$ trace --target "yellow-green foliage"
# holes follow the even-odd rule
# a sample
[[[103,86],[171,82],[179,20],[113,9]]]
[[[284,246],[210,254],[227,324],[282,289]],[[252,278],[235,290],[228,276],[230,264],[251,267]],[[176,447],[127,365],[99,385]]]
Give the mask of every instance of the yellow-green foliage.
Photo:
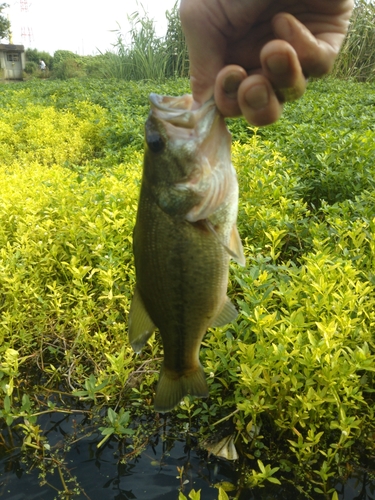
[[[0,157],[3,166],[14,164],[20,166],[36,162],[40,165],[49,166],[56,164],[61,165],[66,162],[80,163],[94,156],[96,150],[102,146],[102,140],[98,133],[106,123],[104,110],[87,102],[78,102],[75,113],[69,110],[61,111],[51,106],[47,107],[30,103],[21,108],[12,108],[2,111],[0,126]]]
[[[243,470],[242,485],[258,486],[266,481],[277,484],[288,473],[294,482],[307,478],[317,493],[336,498],[329,477],[342,475],[348,460],[366,449],[373,454],[375,425],[373,405],[375,354],[374,334],[375,314],[375,248],[374,151],[374,88],[321,83],[300,102],[288,108],[281,123],[267,129],[254,129],[239,120],[229,122],[234,137],[233,161],[238,173],[240,189],[239,228],[248,262],[244,269],[232,263],[229,294],[241,312],[234,324],[208,331],[200,354],[211,390],[208,401],[186,399],[172,415],[173,422],[189,423],[208,436],[216,431],[218,420],[232,420],[236,428],[236,443],[250,462]],[[115,436],[142,440],[142,426],[130,427],[133,421],[150,409],[162,352],[158,335],[151,338],[140,358],[134,356],[127,342],[127,319],[135,278],[132,257],[132,238],[142,166],[142,127],[148,112],[147,94],[155,88],[150,84],[87,83],[36,82],[10,90],[9,85],[0,96],[0,253],[0,362],[1,414],[9,426],[23,417],[34,423],[29,396],[47,390],[63,390],[98,406],[109,404],[101,445]],[[159,93],[181,94],[186,92],[187,81],[165,83]],[[127,410],[112,410],[118,403]]]
[[[86,102],[79,102],[74,112],[29,103],[21,110],[9,109],[2,114],[0,124],[1,136],[0,215],[0,286],[1,292],[0,353],[17,351],[20,358],[24,359],[38,348],[44,369],[60,379],[67,362],[74,363],[74,357],[84,361],[76,367],[78,373],[84,371],[94,352],[104,352],[109,357],[99,356],[112,374],[111,353],[124,357],[125,324],[134,278],[131,245],[142,157],[141,152],[134,152],[126,161],[115,166],[108,175],[93,171],[86,159],[93,159],[102,146],[101,130],[106,126],[108,118],[104,109]],[[57,344],[62,338],[71,348],[62,366],[58,366],[62,352]],[[55,354],[54,365],[47,362],[50,351]],[[128,376],[129,370],[121,375],[123,383]],[[6,376],[2,381],[4,387],[10,381]],[[78,386],[77,379],[70,385]]]

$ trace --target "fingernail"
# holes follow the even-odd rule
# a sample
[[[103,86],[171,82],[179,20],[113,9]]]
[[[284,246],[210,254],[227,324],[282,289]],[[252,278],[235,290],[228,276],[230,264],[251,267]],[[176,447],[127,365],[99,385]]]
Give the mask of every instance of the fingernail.
[[[283,54],[276,54],[269,56],[266,60],[266,64],[270,72],[275,75],[282,75],[286,74],[289,70],[290,66],[289,62],[289,58],[287,55]]]
[[[231,98],[236,98],[238,89],[243,79],[243,76],[239,73],[233,72],[228,75],[224,80],[223,85],[224,90],[227,96]]]
[[[268,89],[265,85],[261,84],[257,84],[249,88],[245,94],[244,98],[247,104],[252,108],[256,110],[263,108],[268,105],[269,101],[269,96]]]

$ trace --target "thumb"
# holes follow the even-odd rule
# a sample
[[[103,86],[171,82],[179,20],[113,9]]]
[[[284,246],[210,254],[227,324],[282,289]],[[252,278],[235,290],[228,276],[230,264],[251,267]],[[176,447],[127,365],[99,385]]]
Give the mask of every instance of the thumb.
[[[199,104],[202,104],[213,96],[215,79],[218,73],[224,65],[223,55],[225,51],[225,40],[223,36],[209,21],[207,14],[204,10],[204,2],[200,1],[192,9],[192,2],[186,2],[182,0],[180,7],[180,15],[182,28],[185,36],[189,54],[191,88],[194,101]]]
[[[193,49],[189,50],[190,56],[190,80],[192,93],[194,101],[199,104],[202,104],[211,98],[214,93],[214,86],[217,75],[224,65],[224,63],[219,56],[218,58],[216,51],[201,50],[200,52]]]

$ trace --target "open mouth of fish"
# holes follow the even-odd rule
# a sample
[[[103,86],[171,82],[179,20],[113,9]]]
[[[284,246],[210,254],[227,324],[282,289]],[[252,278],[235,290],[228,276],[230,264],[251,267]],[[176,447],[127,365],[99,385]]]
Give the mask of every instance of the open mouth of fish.
[[[201,200],[186,215],[186,219],[190,222],[206,219],[221,205],[225,202],[229,191],[237,198],[237,183],[234,170],[231,165],[230,150],[231,137],[227,129],[224,118],[219,112],[213,98],[208,101],[198,108],[193,109],[194,101],[192,95],[188,94],[176,97],[170,96],[164,96],[153,93],[149,97],[151,104],[151,112],[149,120],[151,130],[155,129],[164,136],[164,140],[168,142],[170,151],[177,152],[175,157],[185,155],[186,160],[196,164],[187,175],[182,177],[174,186],[176,190],[192,190],[200,196]]]
[[[213,98],[208,101],[198,108],[193,109],[194,101],[192,95],[188,94],[176,97],[170,96],[164,96],[153,93],[149,96],[151,107],[151,115],[157,120],[162,121],[166,133],[169,139],[181,143],[180,141],[194,141],[195,147],[204,148],[210,145],[213,149],[212,153],[206,149],[205,153],[208,157],[212,156],[213,152],[225,136],[229,136],[223,118],[218,111]],[[210,137],[209,141],[205,140]]]

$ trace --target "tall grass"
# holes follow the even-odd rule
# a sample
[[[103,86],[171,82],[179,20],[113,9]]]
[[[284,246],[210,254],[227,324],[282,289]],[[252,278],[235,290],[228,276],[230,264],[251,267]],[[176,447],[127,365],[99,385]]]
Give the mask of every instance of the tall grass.
[[[179,11],[176,3],[174,7],[171,11],[165,13],[168,21],[168,26],[165,39],[166,51],[168,55],[167,72],[168,76],[184,77],[189,74],[189,57],[185,37],[182,30],[181,23],[179,15]]]
[[[168,77],[187,76],[188,72],[188,55],[185,40],[182,31],[176,2],[172,10],[166,13],[168,24],[166,37],[157,37],[154,22],[145,11],[142,16],[138,11],[128,18],[131,24],[130,35],[130,44],[125,44],[125,37],[119,28],[117,32],[117,41],[114,45],[115,52],[110,52],[104,55],[102,72],[104,77],[111,77],[129,80],[148,80],[161,81]]]
[[[146,11],[136,12],[129,17],[130,29],[128,33],[124,34],[120,27],[115,31],[116,41],[113,45],[113,50],[94,57],[81,56],[63,51],[57,51],[53,59],[53,76],[62,79],[86,75],[90,76],[128,80],[150,80],[160,82],[168,78],[185,77],[189,76],[189,56],[179,16],[177,1],[173,8],[165,14],[168,21],[166,35],[162,37],[157,36],[153,19],[150,18]],[[355,0],[355,7],[348,32],[332,73],[335,78],[351,78],[360,81],[375,81],[375,5],[374,0]]]
[[[356,0],[353,15],[351,19],[349,30],[340,53],[333,70],[333,76],[339,78],[353,78],[359,81],[371,81],[375,80],[375,6],[373,1],[360,0]]]
[[[168,23],[166,37],[157,37],[153,20],[149,18],[146,12],[141,13],[137,12],[128,18],[132,26],[129,33],[131,42],[125,44],[125,37],[119,28],[117,34],[117,41],[114,45],[114,52],[105,54],[102,71],[103,76],[119,78],[127,80],[147,80],[162,81],[167,78],[189,76],[189,58],[184,35],[182,31],[177,2],[171,11],[166,12]],[[375,80],[375,5],[372,0],[355,0],[355,6],[348,33],[333,70],[333,76],[337,78],[353,78],[359,81]]]

